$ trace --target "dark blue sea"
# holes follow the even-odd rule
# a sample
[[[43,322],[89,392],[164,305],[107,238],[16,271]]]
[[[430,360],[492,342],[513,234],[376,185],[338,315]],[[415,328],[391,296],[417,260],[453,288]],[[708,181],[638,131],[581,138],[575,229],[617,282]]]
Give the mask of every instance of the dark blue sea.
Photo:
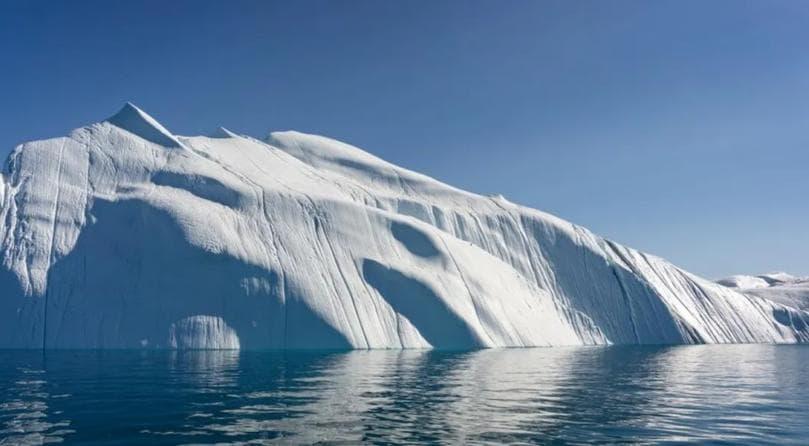
[[[809,445],[809,346],[738,345],[734,346],[608,347],[485,350],[461,352],[413,351],[377,351],[297,353],[216,351],[0,351],[0,445],[50,443],[103,445],[166,444],[413,444],[792,444]]]

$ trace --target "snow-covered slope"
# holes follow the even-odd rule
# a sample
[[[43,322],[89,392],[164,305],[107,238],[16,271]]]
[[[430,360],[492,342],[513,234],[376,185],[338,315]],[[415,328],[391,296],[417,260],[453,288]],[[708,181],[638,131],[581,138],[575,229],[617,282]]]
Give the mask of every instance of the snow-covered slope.
[[[809,277],[797,277],[781,272],[777,272],[755,276],[737,275],[716,281],[723,285],[737,290],[744,293],[755,295],[789,306],[799,308],[803,310],[809,310]]]
[[[220,130],[210,137],[179,137],[129,103],[116,116],[63,137],[20,145],[10,156],[1,181],[0,347],[187,348],[455,348],[623,343],[796,342],[809,340],[809,313],[698,278],[658,258],[621,246],[556,217],[497,198],[474,195],[390,164],[356,148],[330,139],[293,132],[273,133],[266,142]]]

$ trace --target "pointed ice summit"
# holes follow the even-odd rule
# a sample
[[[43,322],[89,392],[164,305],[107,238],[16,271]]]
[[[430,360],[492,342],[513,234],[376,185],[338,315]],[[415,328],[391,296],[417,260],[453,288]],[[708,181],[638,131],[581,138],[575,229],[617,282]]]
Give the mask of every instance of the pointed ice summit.
[[[73,131],[69,136],[23,144],[12,152],[0,179],[0,347],[39,348],[446,348],[519,347],[594,344],[654,344],[764,342],[789,343],[809,341],[809,312],[795,301],[720,285],[692,275],[659,258],[612,242],[557,217],[498,198],[472,194],[394,165],[350,145],[324,137],[294,132],[275,132],[264,142],[222,129],[211,136],[178,137],[134,105],[128,103],[111,119]]]
[[[224,139],[237,137],[237,135],[232,132],[224,127],[219,126],[214,132],[212,132],[209,136],[212,138],[224,138]]]
[[[131,133],[156,144],[168,147],[181,147],[180,142],[165,128],[152,117],[128,101],[115,115],[107,119],[108,122]]]

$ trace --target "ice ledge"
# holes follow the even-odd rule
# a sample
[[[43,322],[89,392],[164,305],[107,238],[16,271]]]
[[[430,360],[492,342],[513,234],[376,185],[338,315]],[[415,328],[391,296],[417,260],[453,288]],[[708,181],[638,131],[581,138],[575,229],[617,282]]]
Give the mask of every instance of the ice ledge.
[[[164,127],[152,117],[128,101],[118,113],[106,120],[107,122],[144,139],[156,144],[167,147],[182,147],[182,144]]]

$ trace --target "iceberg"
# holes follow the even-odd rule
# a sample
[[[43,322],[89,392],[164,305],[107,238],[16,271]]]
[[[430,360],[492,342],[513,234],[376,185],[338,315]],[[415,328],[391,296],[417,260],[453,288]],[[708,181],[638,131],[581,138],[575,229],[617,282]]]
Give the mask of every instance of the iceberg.
[[[805,307],[702,279],[656,257],[603,238],[578,225],[507,200],[470,193],[384,161],[353,146],[324,137],[289,131],[272,133],[264,141],[220,128],[210,136],[177,136],[133,104],[127,104],[113,118],[72,131],[69,136],[21,144],[11,153],[0,178],[0,348],[378,349],[423,348],[451,349],[609,344],[750,343],[792,343],[809,341],[809,315]]]
[[[743,275],[736,275],[716,281],[721,284],[741,292],[758,296],[793,307],[809,311],[809,277],[796,277],[783,272],[774,272],[755,276]]]

